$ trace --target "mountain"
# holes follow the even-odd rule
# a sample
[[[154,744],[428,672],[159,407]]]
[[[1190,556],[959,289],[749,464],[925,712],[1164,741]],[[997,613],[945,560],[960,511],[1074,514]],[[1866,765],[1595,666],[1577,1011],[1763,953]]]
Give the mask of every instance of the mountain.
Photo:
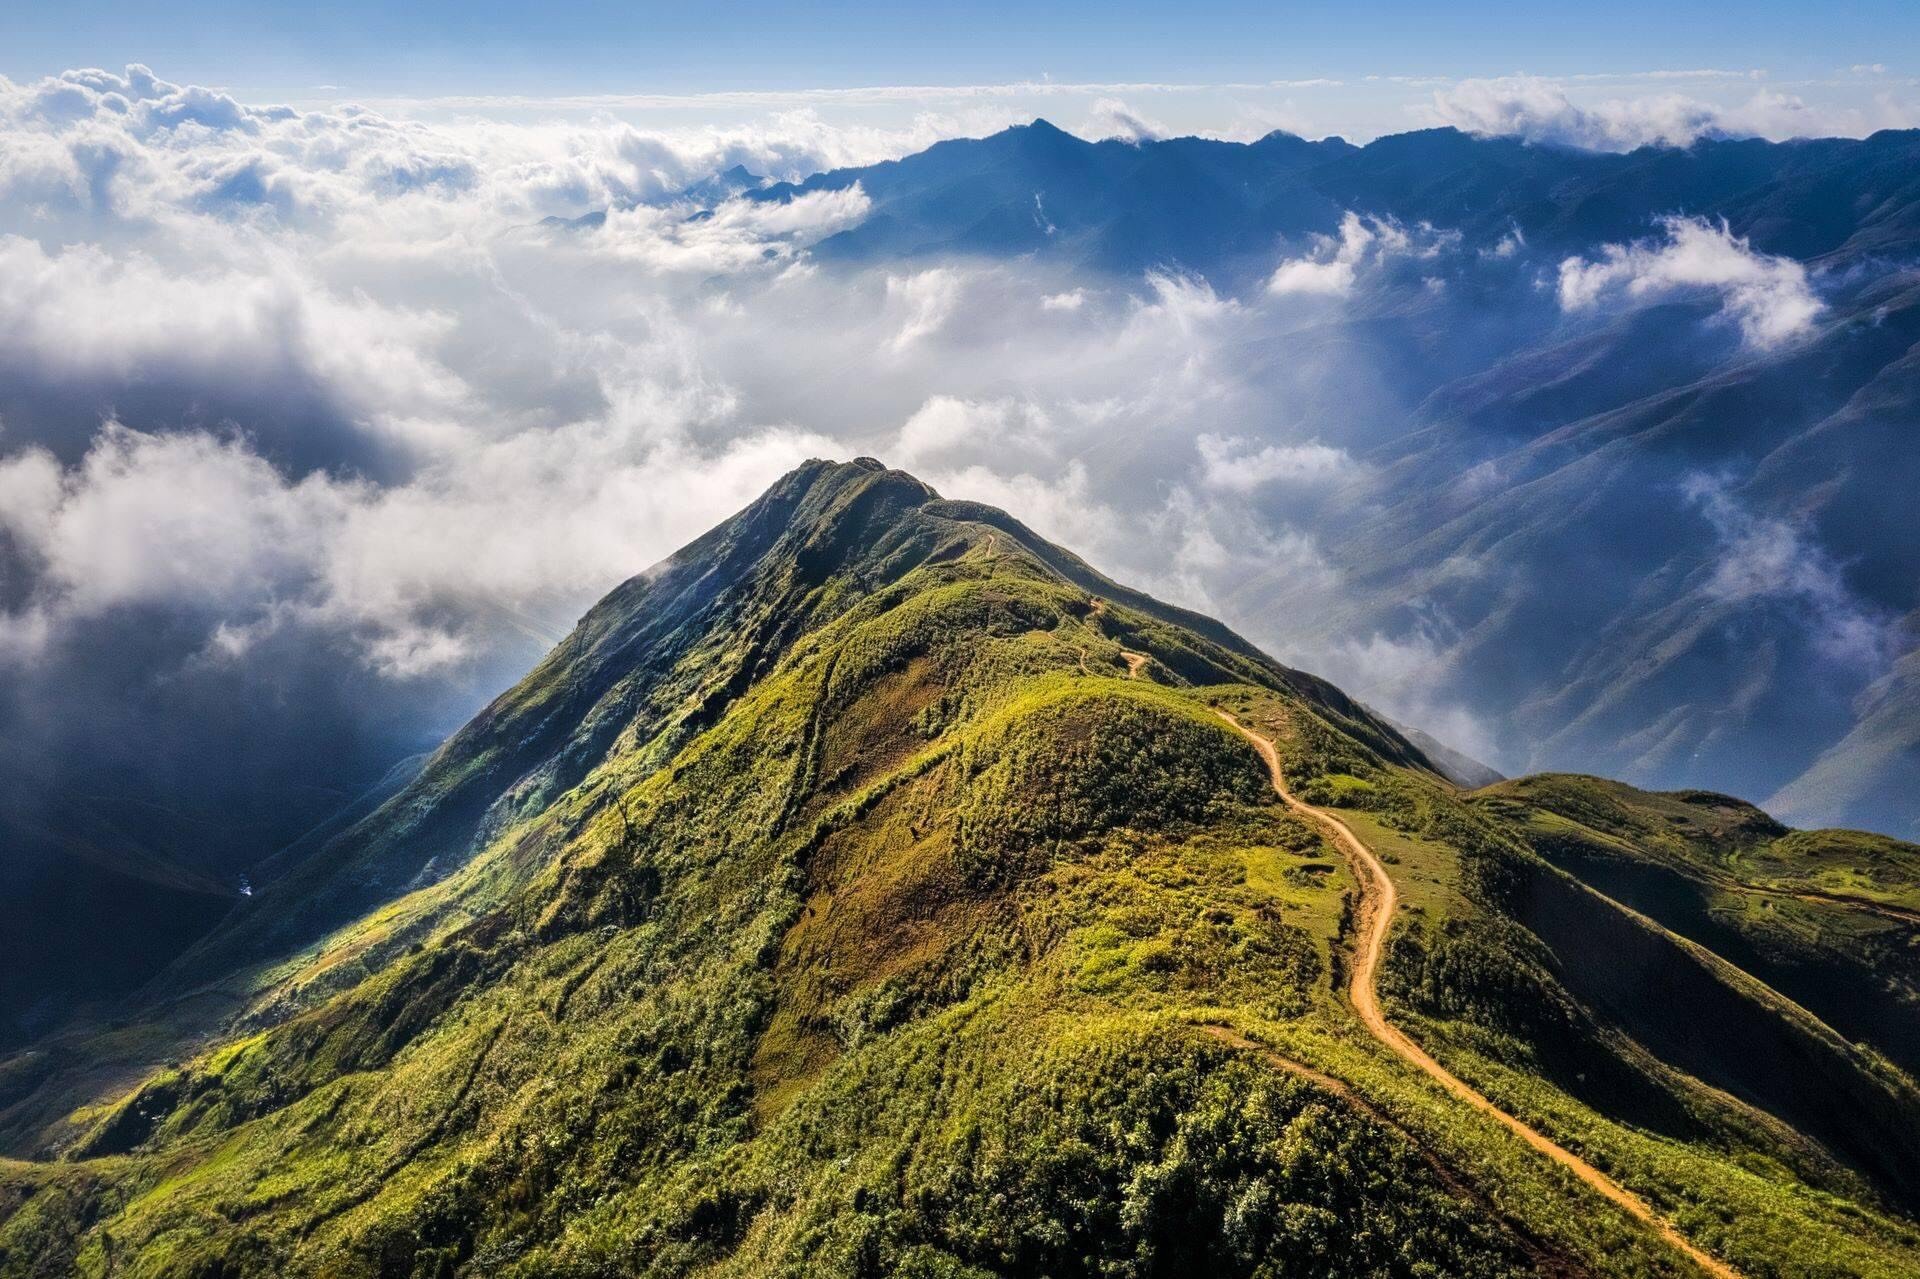
[[[240,895],[237,882],[224,882],[155,848],[154,830],[191,837],[199,823],[175,821],[137,805],[115,807],[96,796],[71,794],[50,786],[31,796],[17,794],[0,799],[0,928],[15,959],[0,969],[0,1049],[15,1047],[93,1001],[110,1001],[151,978],[158,966],[153,957],[179,953],[212,928]]]
[[[708,205],[746,194],[769,185],[771,181],[753,173],[743,165],[737,164],[685,187],[675,196],[676,200]]]
[[[372,789],[346,802],[332,790],[288,784],[280,812],[250,811],[240,803],[217,807],[200,794],[172,809],[135,792],[113,791],[111,778],[99,779],[100,790],[83,792],[51,782],[0,797],[0,931],[16,955],[32,959],[0,968],[0,1050],[14,1048],[96,1006],[104,1010],[146,984],[204,937],[279,866],[302,861],[304,849],[365,814],[408,780],[421,763],[417,757],[399,761]],[[256,855],[262,846],[282,851],[263,861]]]
[[[1436,386],[1409,415],[1405,434],[1364,449],[1365,473],[1326,496],[1314,525],[1349,588],[1341,625],[1356,633],[1404,634],[1442,618],[1428,634],[1447,660],[1443,694],[1507,730],[1511,768],[1583,767],[1648,785],[1693,785],[1765,795],[1789,817],[1905,832],[1920,824],[1920,809],[1904,779],[1920,740],[1920,718],[1904,689],[1917,635],[1906,620],[1920,604],[1920,554],[1905,513],[1917,473],[1905,430],[1920,405],[1920,292],[1904,280],[1831,295],[1830,309],[1804,341],[1778,351],[1708,353],[1688,331],[1699,317],[1677,307],[1631,316],[1575,338],[1558,333],[1476,375]],[[1246,580],[1231,600],[1237,610],[1285,609],[1302,599],[1297,583],[1277,574]],[[1688,352],[1696,367],[1650,370],[1646,352]]]
[[[1264,442],[1316,441],[1352,456],[1346,479],[1312,500],[1291,497],[1284,519],[1322,551],[1344,586],[1337,613],[1297,574],[1250,575],[1216,594],[1235,619],[1307,616],[1307,633],[1270,635],[1271,643],[1324,653],[1388,642],[1432,655],[1420,688],[1400,705],[1359,666],[1333,673],[1410,722],[1431,706],[1464,708],[1482,725],[1500,770],[1597,769],[1646,786],[1695,786],[1764,796],[1794,820],[1920,833],[1920,792],[1908,784],[1920,751],[1920,700],[1911,691],[1920,613],[1920,548],[1909,519],[1916,455],[1907,438],[1920,407],[1920,130],[1784,142],[1722,138],[1613,155],[1436,129],[1384,137],[1362,147],[1275,134],[1248,145],[1194,138],[1087,142],[1039,121],[985,138],[950,141],[901,160],[764,187],[747,198],[772,202],[859,185],[872,203],[866,219],[814,246],[816,258],[848,264],[1012,257],[1138,283],[1149,270],[1186,270],[1248,306],[1259,304],[1278,262],[1310,252],[1352,213],[1427,232],[1431,249],[1379,260],[1342,301],[1231,354],[1233,369],[1272,410],[1248,427]],[[1795,341],[1750,343],[1712,289],[1653,290],[1660,304],[1569,313],[1553,288],[1561,264],[1660,241],[1667,218],[1696,218],[1751,256],[1722,268],[1759,273],[1768,254],[1802,272],[1819,312]],[[1097,492],[1163,489],[1171,459],[1155,455],[1130,474],[1123,459],[1087,462]]]
[[[1468,789],[1475,789],[1505,780],[1504,776],[1484,763],[1445,744],[1417,727],[1398,723],[1388,719],[1389,723],[1420,751],[1433,768],[1449,781]]]
[[[778,203],[816,192],[860,187],[872,203],[872,213],[856,227],[823,240],[815,252],[827,260],[861,261],[961,254],[1037,254],[1086,266],[1124,270],[1180,264],[1210,268],[1249,251],[1269,249],[1273,232],[1285,225],[1297,233],[1338,226],[1340,208],[1304,183],[1301,174],[1355,150],[1340,140],[1311,144],[1280,132],[1250,146],[1191,138],[1139,145],[1115,141],[1089,143],[1040,120],[981,139],[947,140],[902,160],[822,173],[799,183],[773,184],[750,194],[753,200]]]
[[[1919,847],[1854,832],[1794,832],[1738,799],[1549,774],[1462,790],[1404,736],[1333,686],[1270,660],[1222,625],[1119,586],[997,509],[943,499],[914,477],[865,460],[807,463],[734,518],[608,595],[536,669],[451,738],[391,798],[315,838],[119,1017],[0,1059],[0,1275],[1593,1275],[1910,1275],[1920,1263]]]
[[[1708,138],[1685,148],[1658,146],[1617,154],[1467,135],[1450,127],[1390,135],[1358,147],[1334,137],[1314,143],[1281,131],[1247,144],[1192,137],[1088,142],[1038,119],[981,139],[946,140],[910,157],[747,190],[750,199],[773,202],[859,185],[873,204],[868,218],[817,246],[821,258],[862,261],[953,255],[1032,255],[1110,271],[1181,267],[1235,288],[1272,273],[1275,244],[1336,232],[1347,211],[1390,216],[1409,227],[1425,223],[1489,245],[1518,229],[1528,243],[1556,254],[1646,236],[1658,218],[1678,214],[1722,220],[1765,252],[1807,259],[1909,252],[1920,233],[1920,130],[1884,131],[1865,139],[1763,140]]]

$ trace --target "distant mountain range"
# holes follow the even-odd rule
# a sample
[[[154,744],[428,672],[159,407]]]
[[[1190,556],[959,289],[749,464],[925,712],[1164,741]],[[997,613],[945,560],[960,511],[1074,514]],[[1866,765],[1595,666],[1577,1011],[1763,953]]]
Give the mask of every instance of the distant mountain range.
[[[1315,621],[1338,635],[1423,633],[1448,660],[1433,696],[1462,701],[1502,735],[1507,768],[1592,767],[1650,785],[1701,785],[1761,794],[1800,819],[1911,833],[1920,828],[1920,704],[1914,655],[1920,548],[1911,513],[1920,484],[1920,273],[1920,130],[1793,142],[1723,139],[1611,155],[1431,129],[1357,145],[1274,133],[1249,145],[1200,139],[1086,142],[1039,120],[983,139],[944,142],[902,160],[764,186],[736,173],[723,194],[770,202],[859,185],[872,203],[866,219],[815,246],[817,258],[848,263],[1020,256],[1125,277],[1160,268],[1199,272],[1224,291],[1260,292],[1279,260],[1337,232],[1349,212],[1459,236],[1458,271],[1436,292],[1423,265],[1356,288],[1341,310],[1244,359],[1273,368],[1277,426],[1351,449],[1364,467],[1322,501],[1307,526],[1352,588],[1340,614]],[[1708,323],[1716,304],[1681,292],[1653,306],[1570,319],[1554,304],[1553,277],[1562,260],[1658,236],[1670,216],[1707,219],[1752,249],[1803,264],[1824,307],[1803,338],[1764,349],[1742,343],[1733,325]],[[1297,584],[1278,574],[1250,581],[1226,603],[1243,620],[1302,607]],[[1374,370],[1395,402],[1356,410],[1339,379],[1315,387],[1293,365]],[[1767,554],[1773,556],[1733,587],[1723,565]]]
[[[1862,140],[1704,140],[1684,149],[1656,147],[1615,155],[1435,129],[1388,136],[1361,147],[1333,138],[1313,143],[1281,131],[1247,144],[1196,138],[1089,142],[1040,120],[984,138],[945,141],[901,160],[822,173],[797,183],[763,184],[740,169],[687,191],[696,203],[737,195],[768,202],[859,185],[873,204],[866,220],[825,240],[814,250],[821,258],[866,261],[969,254],[1042,256],[1115,272],[1184,266],[1231,286],[1271,272],[1276,242],[1336,232],[1347,211],[1389,215],[1408,225],[1424,222],[1490,244],[1517,229],[1534,247],[1560,254],[1645,236],[1658,217],[1679,214],[1720,219],[1762,251],[1807,260],[1910,253],[1920,232],[1920,131],[1885,131]]]
[[[996,508],[944,499],[914,477],[867,460],[806,463],[736,516],[609,594],[549,656],[406,778],[278,860],[255,893],[140,998],[1,1062],[0,1277],[792,1275],[1025,1276],[1775,1276],[1895,1279],[1919,1267],[1920,846],[1840,831],[1795,832],[1732,797],[1546,774],[1467,791],[1445,780],[1419,746],[1330,684],[1273,661],[1221,624],[1121,586]]]

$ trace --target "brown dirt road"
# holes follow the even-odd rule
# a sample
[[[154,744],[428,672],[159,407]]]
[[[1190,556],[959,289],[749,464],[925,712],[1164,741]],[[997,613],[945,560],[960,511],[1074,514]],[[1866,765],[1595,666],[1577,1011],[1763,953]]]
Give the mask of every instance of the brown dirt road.
[[[1716,1279],[1741,1279],[1739,1272],[1693,1245],[1639,1197],[1578,1156],[1497,1106],[1494,1102],[1442,1066],[1416,1042],[1385,1019],[1378,1002],[1377,977],[1398,904],[1398,891],[1380,860],[1339,816],[1299,800],[1287,789],[1277,751],[1271,740],[1249,729],[1223,710],[1215,712],[1254,745],[1266,763],[1275,792],[1290,809],[1326,833],[1340,850],[1360,887],[1360,934],[1348,992],[1359,1018],[1374,1038],[1464,1102],[1501,1123],[1532,1148],[1562,1166],[1622,1210],[1654,1229],[1666,1242]]]
[[[1122,648],[1119,655],[1127,667],[1128,678],[1138,679],[1146,665],[1151,659],[1148,654]],[[1089,598],[1088,620],[1094,621],[1105,615],[1107,608],[1107,601],[1097,596]],[[1080,667],[1083,673],[1093,675],[1087,664],[1087,650],[1083,647],[1078,649]]]

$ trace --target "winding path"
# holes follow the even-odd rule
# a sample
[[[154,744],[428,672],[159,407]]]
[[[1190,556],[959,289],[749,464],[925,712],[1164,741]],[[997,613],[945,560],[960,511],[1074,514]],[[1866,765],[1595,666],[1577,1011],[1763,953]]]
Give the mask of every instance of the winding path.
[[[1148,654],[1122,648],[1119,654],[1127,669],[1129,679],[1138,679],[1151,658]],[[1089,598],[1088,621],[1095,621],[1105,615],[1108,605],[1102,597],[1094,596]],[[1083,645],[1077,648],[1080,670],[1089,677],[1094,674],[1087,662],[1087,650]]]
[[[1652,1227],[1666,1242],[1716,1279],[1741,1279],[1739,1272],[1693,1245],[1644,1200],[1577,1155],[1497,1106],[1493,1101],[1441,1065],[1417,1043],[1385,1019],[1378,1002],[1377,976],[1398,904],[1398,891],[1380,860],[1340,817],[1296,798],[1286,787],[1278,753],[1271,740],[1247,728],[1225,710],[1215,712],[1254,745],[1266,763],[1274,789],[1287,807],[1327,833],[1349,863],[1360,890],[1360,935],[1349,985],[1350,999],[1364,1026],[1381,1043],[1464,1102],[1497,1120],[1532,1148],[1561,1165],[1628,1214]]]

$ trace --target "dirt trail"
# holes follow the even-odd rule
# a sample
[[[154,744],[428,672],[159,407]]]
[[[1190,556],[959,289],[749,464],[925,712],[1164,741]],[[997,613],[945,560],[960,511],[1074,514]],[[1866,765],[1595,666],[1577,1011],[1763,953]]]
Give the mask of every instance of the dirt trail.
[[[1737,1271],[1692,1244],[1639,1197],[1584,1160],[1510,1114],[1441,1065],[1418,1044],[1384,1018],[1377,998],[1377,975],[1398,905],[1397,889],[1379,859],[1339,816],[1298,800],[1286,787],[1277,750],[1269,739],[1245,727],[1225,711],[1215,712],[1254,745],[1267,765],[1273,787],[1286,805],[1329,835],[1349,863],[1360,889],[1359,938],[1349,987],[1351,1001],[1366,1029],[1389,1049],[1474,1108],[1497,1120],[1538,1152],[1555,1161],[1620,1208],[1653,1228],[1664,1240],[1716,1279],[1742,1279]]]
[[[1143,670],[1151,658],[1145,653],[1121,649],[1120,655],[1128,670],[1128,679],[1140,679]],[[1094,596],[1089,599],[1088,621],[1094,621],[1104,616],[1107,610],[1107,603],[1102,597]],[[1083,647],[1078,649],[1080,669],[1088,675],[1094,674],[1087,665],[1087,650]]]
[[[1150,657],[1146,654],[1122,649],[1120,655],[1127,667],[1129,679],[1138,679]],[[1082,646],[1077,648],[1079,668],[1084,675],[1091,676],[1095,674],[1088,664],[1088,650]]]

